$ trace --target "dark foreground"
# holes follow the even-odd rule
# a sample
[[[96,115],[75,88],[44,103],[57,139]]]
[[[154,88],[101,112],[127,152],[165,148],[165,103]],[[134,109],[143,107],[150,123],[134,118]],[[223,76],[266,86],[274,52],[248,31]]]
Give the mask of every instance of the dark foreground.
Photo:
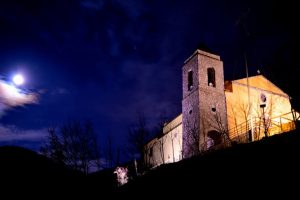
[[[299,196],[300,174],[300,131],[292,132],[267,138],[255,143],[238,145],[227,149],[209,153],[200,157],[193,158],[176,163],[162,166],[153,170],[121,187],[117,187],[112,170],[106,170],[86,176],[78,172],[69,170],[63,166],[57,164],[46,158],[31,151],[17,147],[0,147],[0,168],[1,190],[3,194],[8,194],[12,198],[15,196],[45,198],[55,197],[53,198],[67,197],[68,199],[78,197],[104,199],[116,197],[139,199],[147,198],[176,197],[190,197],[202,195],[213,198],[219,197],[226,198],[238,198],[243,199],[249,197],[260,197],[261,194],[267,197],[281,195],[285,195],[283,197]]]

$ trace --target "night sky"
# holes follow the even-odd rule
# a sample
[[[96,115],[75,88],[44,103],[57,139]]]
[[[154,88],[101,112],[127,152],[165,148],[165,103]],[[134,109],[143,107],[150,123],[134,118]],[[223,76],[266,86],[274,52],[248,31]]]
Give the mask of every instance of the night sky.
[[[61,126],[67,119],[91,120],[103,148],[108,137],[112,138],[114,145],[124,149],[129,127],[136,123],[138,113],[144,113],[148,127],[151,131],[163,114],[169,120],[181,113],[182,88],[181,83],[181,69],[184,61],[200,46],[206,46],[214,53],[218,54],[224,62],[225,79],[230,80],[245,77],[245,69],[244,54],[247,58],[250,75],[257,75],[257,70],[282,88],[295,99],[299,99],[297,78],[299,73],[299,36],[298,25],[299,13],[296,6],[284,0],[285,4],[268,1],[210,1],[188,0],[184,1],[170,0],[159,1],[143,0],[138,1],[128,0],[103,1],[99,0],[45,0],[27,1],[5,0],[0,2],[0,79],[3,84],[8,83],[14,73],[22,73],[27,81],[21,88],[25,93],[34,95],[35,100],[16,106],[4,102],[3,91],[0,89],[0,144],[21,145],[37,151],[45,138],[47,128],[51,126]]]

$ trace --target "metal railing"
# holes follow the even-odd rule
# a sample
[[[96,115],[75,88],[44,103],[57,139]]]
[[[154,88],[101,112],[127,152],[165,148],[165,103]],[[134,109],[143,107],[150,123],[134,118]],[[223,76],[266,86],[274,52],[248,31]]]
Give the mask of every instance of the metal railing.
[[[229,136],[232,141],[239,143],[245,143],[262,139],[264,137],[266,137],[281,133],[290,131],[295,129],[296,128],[295,124],[295,120],[299,120],[299,116],[298,115],[296,119],[295,117],[295,113],[289,112],[290,113],[286,113],[279,116],[268,119],[264,119],[261,117],[256,117],[248,120],[236,126],[228,131]]]
[[[252,120],[248,120],[244,122],[221,134],[223,142],[219,144],[213,145],[209,145],[208,140],[204,140],[204,142],[200,144],[199,150],[198,154],[202,155],[207,153],[213,151],[229,147],[234,143],[247,143],[259,140],[265,137],[271,136],[277,134],[290,131],[296,129],[296,121],[300,121],[300,115],[296,112],[289,112],[273,118],[268,119],[264,119],[261,117],[253,117]],[[162,161],[160,162],[150,160],[154,158],[147,157],[146,164],[155,164],[150,168],[154,168],[161,165],[166,163]],[[183,159],[181,157],[179,160]],[[182,150],[181,155],[182,157]]]

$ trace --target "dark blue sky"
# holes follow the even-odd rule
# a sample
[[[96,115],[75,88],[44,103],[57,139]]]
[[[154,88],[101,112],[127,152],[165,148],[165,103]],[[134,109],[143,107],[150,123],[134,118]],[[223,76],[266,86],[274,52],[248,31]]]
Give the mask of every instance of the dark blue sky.
[[[142,1],[124,0],[103,1],[99,0],[47,0],[25,1],[8,0],[0,2],[0,78],[7,81],[15,72],[22,72],[26,78],[24,89],[39,94],[39,103],[20,107],[15,107],[1,111],[0,128],[6,135],[17,134],[10,139],[0,138],[0,144],[16,144],[38,149],[41,139],[38,134],[42,135],[46,128],[52,125],[60,125],[68,119],[91,120],[100,139],[104,143],[110,134],[115,145],[124,146],[129,126],[136,122],[138,112],[143,112],[150,129],[158,122],[160,114],[164,112],[168,120],[181,113],[181,68],[183,63],[195,50],[199,44],[205,44],[214,52],[220,55],[224,62],[225,79],[237,79],[245,76],[243,56],[246,51],[251,75],[255,75],[257,69],[297,99],[299,96],[296,89],[299,66],[297,59],[299,55],[299,31],[296,30],[299,16],[295,5],[256,1],[202,1],[196,0],[178,1],[174,0],[156,1],[146,0]],[[32,133],[32,135],[18,139],[19,135]]]

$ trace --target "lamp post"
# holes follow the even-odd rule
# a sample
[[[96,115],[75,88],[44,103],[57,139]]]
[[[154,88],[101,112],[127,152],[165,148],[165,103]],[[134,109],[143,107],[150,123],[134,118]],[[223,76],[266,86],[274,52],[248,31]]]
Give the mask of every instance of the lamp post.
[[[262,108],[263,121],[264,127],[264,132],[266,138],[267,136],[267,130],[266,125],[265,114],[265,110],[266,104],[262,104],[261,103],[260,108]]]
[[[293,118],[293,122],[296,130],[297,128],[297,124],[296,113],[293,107],[292,97],[289,96],[289,101],[291,108],[291,113]]]

